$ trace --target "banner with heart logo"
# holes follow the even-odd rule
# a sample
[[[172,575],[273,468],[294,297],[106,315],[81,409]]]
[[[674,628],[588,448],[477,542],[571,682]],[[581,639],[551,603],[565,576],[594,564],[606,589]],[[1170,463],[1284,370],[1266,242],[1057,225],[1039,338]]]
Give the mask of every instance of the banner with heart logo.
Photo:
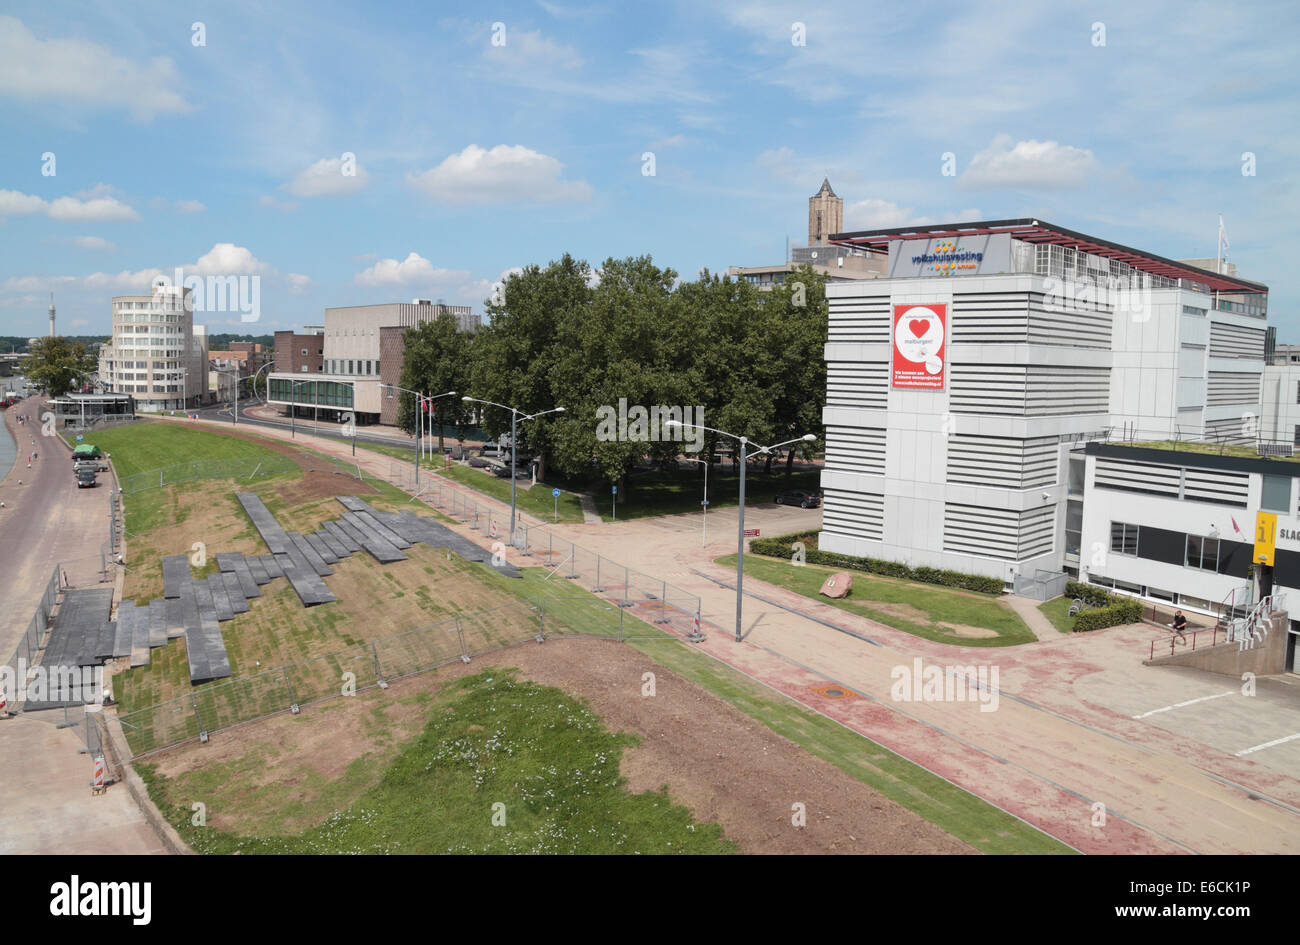
[[[946,363],[946,304],[926,303],[922,304],[902,304],[894,306],[891,384],[892,388],[942,390],[945,385]]]

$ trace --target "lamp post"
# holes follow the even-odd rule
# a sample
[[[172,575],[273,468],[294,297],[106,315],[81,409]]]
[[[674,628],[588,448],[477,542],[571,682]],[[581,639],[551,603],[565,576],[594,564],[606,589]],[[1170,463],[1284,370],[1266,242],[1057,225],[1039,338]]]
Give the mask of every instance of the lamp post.
[[[494,402],[467,396],[462,396],[462,402],[474,402],[497,407],[511,412],[511,437],[510,441],[511,455],[511,497],[510,542],[513,547],[515,540],[516,506],[517,421],[520,417],[521,412],[515,408]],[[522,415],[522,419],[529,420],[551,413],[565,412],[565,408],[561,406],[533,414]]]
[[[251,377],[253,384],[253,392],[254,400],[256,397],[257,383],[257,379],[260,374],[274,363],[274,358],[262,366]],[[235,393],[235,405],[234,422],[238,423],[238,416],[239,388],[237,382]],[[246,380],[250,378],[243,378]]]
[[[737,441],[739,446],[740,471],[738,505],[738,549],[736,599],[735,639],[738,643],[743,640],[742,627],[743,581],[744,531],[745,476],[746,472],[748,438],[698,424],[684,424],[675,420],[665,420],[664,427],[691,427],[729,437]],[[757,447],[756,454],[768,453],[787,445],[802,442],[813,442],[817,439],[812,433],[769,446]]]
[[[410,393],[417,398],[416,403],[416,430],[414,442],[415,450],[415,484],[418,492],[419,480],[420,458],[421,411],[424,395],[420,392],[390,384],[384,384],[380,386],[389,390],[388,397],[392,399],[394,390]]]
[[[291,413],[291,438],[295,438],[296,434],[296,408],[297,406],[296,393],[297,388],[312,381],[308,380],[299,380],[297,381],[291,381],[290,399]]]
[[[708,498],[707,487],[709,464],[707,460],[685,457],[685,461],[701,464],[704,468],[704,487],[702,507],[703,512],[702,531],[702,547],[706,545],[707,539],[707,516]]]

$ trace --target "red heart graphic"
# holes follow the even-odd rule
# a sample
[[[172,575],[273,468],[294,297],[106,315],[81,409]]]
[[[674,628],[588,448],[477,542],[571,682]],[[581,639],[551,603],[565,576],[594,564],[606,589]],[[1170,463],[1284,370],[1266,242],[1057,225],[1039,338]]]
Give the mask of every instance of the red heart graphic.
[[[927,332],[929,325],[928,320],[922,319],[913,319],[909,321],[908,326],[915,337],[920,338]]]

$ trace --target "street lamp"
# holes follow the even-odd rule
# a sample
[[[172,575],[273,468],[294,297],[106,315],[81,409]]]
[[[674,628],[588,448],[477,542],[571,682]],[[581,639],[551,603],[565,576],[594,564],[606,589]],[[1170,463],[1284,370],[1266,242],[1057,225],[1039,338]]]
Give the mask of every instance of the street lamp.
[[[474,402],[497,407],[511,412],[511,437],[510,441],[511,455],[511,497],[510,542],[513,547],[515,542],[516,500],[517,421],[520,417],[521,412],[515,408],[494,402],[467,396],[462,396],[462,402]],[[561,406],[532,414],[523,415],[521,419],[530,420],[551,413],[565,412],[565,408]]]
[[[690,427],[711,432],[737,440],[739,447],[740,468],[738,513],[738,553],[737,570],[735,638],[738,643],[743,640],[742,627],[743,578],[744,530],[745,477],[746,473],[748,438],[698,424],[682,424],[679,420],[664,420],[664,426],[671,428],[678,427]],[[800,442],[815,442],[816,436],[812,434],[806,435],[769,446],[757,447],[756,454],[769,453],[784,446]]]
[[[311,382],[311,379],[305,380],[290,381],[291,386],[290,395],[291,417],[291,438],[296,437],[296,411],[297,405],[296,394],[296,390],[301,386]]]
[[[686,461],[701,464],[704,468],[704,489],[702,507],[703,512],[702,533],[702,547],[707,543],[707,509],[708,505],[707,492],[707,485],[709,466],[709,462],[706,460],[687,457],[683,457]]]
[[[253,385],[253,397],[256,402],[257,379],[263,371],[270,367],[276,362],[272,359],[258,369],[252,377]],[[237,422],[238,416],[238,386],[236,386],[235,409],[235,422]]]

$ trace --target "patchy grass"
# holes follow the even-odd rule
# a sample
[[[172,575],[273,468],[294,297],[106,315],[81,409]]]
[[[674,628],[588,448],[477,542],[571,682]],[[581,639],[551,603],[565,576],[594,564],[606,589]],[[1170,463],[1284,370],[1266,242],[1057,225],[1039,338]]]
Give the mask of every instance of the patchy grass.
[[[1067,596],[1061,596],[1039,604],[1038,608],[1056,628],[1060,632],[1067,635],[1073,632],[1074,618],[1067,613],[1073,601]]]
[[[1034,642],[1036,638],[1021,617],[997,599],[985,595],[854,572],[852,590],[848,598],[837,600],[821,596],[818,592],[826,577],[837,569],[814,565],[797,566],[789,562],[748,555],[745,560],[745,575],[786,589],[801,595],[929,640],[970,647],[998,647]],[[718,558],[715,563],[735,569],[736,555]]]
[[[402,748],[377,783],[346,808],[332,812],[321,823],[298,833],[266,836],[267,824],[242,823],[251,833],[192,826],[191,798],[211,796],[233,782],[246,793],[257,759],[239,761],[237,770],[178,779],[170,782],[149,766],[140,766],[158,806],[197,851],[207,853],[548,853],[552,854],[735,853],[717,825],[696,823],[689,812],[660,792],[630,793],[620,769],[623,752],[637,743],[635,736],[611,733],[586,706],[556,688],[518,680],[513,671],[496,669],[454,681],[432,697],[427,725],[421,735]],[[328,791],[319,791],[313,812],[318,816],[330,807]],[[350,778],[365,777],[360,764]]]

